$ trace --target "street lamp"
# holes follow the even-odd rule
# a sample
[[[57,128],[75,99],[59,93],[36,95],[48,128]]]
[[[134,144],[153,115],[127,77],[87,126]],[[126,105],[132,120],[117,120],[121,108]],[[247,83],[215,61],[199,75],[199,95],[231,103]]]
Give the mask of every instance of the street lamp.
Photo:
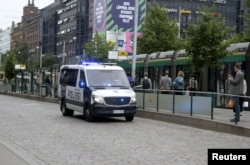
[[[39,46],[37,46],[36,49],[37,54],[37,58],[38,60],[39,52]]]
[[[40,47],[40,69],[42,69],[42,47]]]
[[[138,15],[139,7],[138,0],[135,0],[135,4],[134,17],[134,29],[133,44],[133,49],[132,64],[132,78],[135,82],[136,74],[135,75],[136,68],[136,61],[137,45],[137,41],[138,25]]]
[[[2,52],[0,48],[0,69],[1,71],[2,63],[2,59],[1,61],[2,57]]]

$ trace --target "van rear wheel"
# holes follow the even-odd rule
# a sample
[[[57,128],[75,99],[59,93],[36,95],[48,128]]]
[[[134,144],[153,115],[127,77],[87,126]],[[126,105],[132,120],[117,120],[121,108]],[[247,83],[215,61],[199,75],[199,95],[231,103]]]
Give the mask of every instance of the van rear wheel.
[[[92,114],[91,115],[89,107],[85,107],[84,110],[84,116],[86,120],[86,121],[90,122],[94,120],[94,118]]]
[[[74,111],[67,108],[66,105],[65,101],[61,101],[61,107],[62,115],[65,116],[73,116],[74,112]]]
[[[133,121],[134,117],[134,115],[127,115],[129,116],[125,116],[126,121]]]

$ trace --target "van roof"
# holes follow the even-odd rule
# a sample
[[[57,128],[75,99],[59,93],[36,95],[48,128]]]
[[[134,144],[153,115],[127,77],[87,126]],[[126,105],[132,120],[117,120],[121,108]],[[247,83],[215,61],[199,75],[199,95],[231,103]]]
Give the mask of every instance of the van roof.
[[[124,69],[119,66],[110,65],[102,64],[96,64],[86,65],[78,64],[76,65],[63,65],[62,64],[61,69],[66,68],[78,69],[80,68],[86,70],[122,70]]]

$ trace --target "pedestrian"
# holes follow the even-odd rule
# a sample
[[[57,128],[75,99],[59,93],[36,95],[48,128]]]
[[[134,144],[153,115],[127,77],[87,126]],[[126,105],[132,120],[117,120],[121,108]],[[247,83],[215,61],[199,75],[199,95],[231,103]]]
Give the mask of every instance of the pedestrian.
[[[160,82],[160,90],[170,90],[172,86],[172,80],[169,76],[169,71],[165,71],[165,75],[161,77]],[[170,92],[168,91],[162,91],[162,94],[166,94]]]
[[[146,72],[144,72],[144,77],[141,79],[140,84],[142,87],[142,89],[152,89],[152,83],[150,78],[148,78],[148,73]]]
[[[45,80],[46,89],[47,93],[46,91],[47,94],[45,95],[50,95],[51,97],[51,82],[49,78],[49,76],[47,76]]]
[[[184,73],[183,71],[179,71],[176,78],[175,79],[173,83],[173,85],[175,92],[176,95],[183,95],[184,91],[183,93],[184,89]]]
[[[49,76],[47,76],[45,80],[45,84],[50,85],[51,83],[50,78],[49,80]]]
[[[194,75],[192,74],[191,73],[189,80],[189,86],[190,94],[189,92],[190,96],[192,96],[190,95],[195,96],[196,95],[195,91],[197,91],[198,85],[198,84],[197,80],[196,80]]]
[[[225,82],[225,94],[231,94],[230,93],[230,81],[228,78]],[[232,96],[226,95],[225,98],[225,102],[227,107],[229,102],[229,101],[231,97]],[[232,77],[232,76],[229,72],[228,77]]]
[[[247,84],[245,79],[243,79],[243,91],[242,97],[239,97],[240,108],[240,112],[243,112],[244,106],[243,108],[244,97],[243,96],[246,96],[247,90]],[[235,113],[235,107],[234,105],[233,110]],[[242,116],[241,114],[240,116]]]
[[[127,72],[127,77],[131,87],[133,88],[134,84],[134,82],[131,76],[130,72]]]
[[[235,115],[234,119],[229,120],[236,123],[240,121],[240,101],[239,96],[242,96],[243,94],[243,86],[244,76],[241,70],[241,68],[239,64],[237,64],[234,66],[234,70],[236,74],[234,78],[232,77],[228,77],[228,78],[230,82],[231,87],[230,91],[233,96],[233,98],[235,109]]]
[[[243,108],[244,96],[246,96],[247,90],[247,84],[245,79],[243,79],[243,92],[242,97],[239,98],[240,106],[240,112],[243,112],[244,106]],[[242,116],[241,114],[240,116]]]

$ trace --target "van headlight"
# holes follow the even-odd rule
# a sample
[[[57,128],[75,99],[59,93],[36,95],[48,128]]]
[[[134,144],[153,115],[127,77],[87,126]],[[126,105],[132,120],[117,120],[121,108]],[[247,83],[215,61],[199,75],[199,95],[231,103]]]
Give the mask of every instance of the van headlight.
[[[134,94],[131,98],[131,103],[136,103],[136,95]]]
[[[95,94],[93,94],[92,97],[93,97],[93,101],[96,103],[103,103],[103,99],[102,96]]]

